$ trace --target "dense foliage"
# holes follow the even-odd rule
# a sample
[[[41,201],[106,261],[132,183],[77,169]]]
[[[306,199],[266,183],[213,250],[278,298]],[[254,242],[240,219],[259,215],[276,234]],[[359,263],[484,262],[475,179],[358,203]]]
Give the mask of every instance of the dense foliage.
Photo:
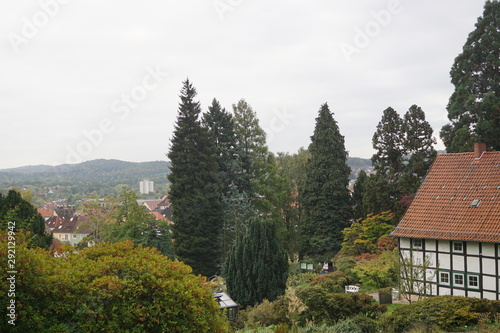
[[[300,235],[302,243],[300,249],[301,256],[313,258],[322,261],[330,260],[340,249],[342,240],[342,230],[347,227],[352,215],[352,209],[349,191],[347,187],[350,170],[346,163],[347,157],[344,142],[344,138],[340,133],[339,128],[327,104],[323,104],[320,109],[309,148],[310,158],[306,165],[305,181],[300,191],[300,203],[303,210],[303,214],[300,226]]]
[[[257,218],[253,218],[250,223],[246,234],[238,238],[235,244],[230,251],[224,267],[224,275],[226,279],[227,289],[232,298],[238,302],[241,306],[253,306],[261,302],[265,299],[272,301],[284,293],[288,272],[288,261],[285,251],[281,248],[276,235],[276,227],[273,223],[266,221],[262,221]]]
[[[450,123],[443,126],[440,134],[448,152],[456,152],[473,151],[473,144],[480,140],[485,143],[489,149],[500,151],[500,4],[498,0],[485,2],[483,16],[479,17],[474,30],[469,35],[461,53],[456,57],[450,72],[451,81],[455,88],[447,107]]]
[[[135,247],[131,241],[110,244],[102,243],[78,252],[69,247],[59,252],[57,258],[44,249],[27,249],[23,234],[16,235],[16,265],[17,275],[15,292],[16,314],[15,327],[8,324],[6,320],[1,320],[2,331],[17,332],[224,332],[228,327],[211,293],[204,284],[204,278],[191,274],[191,269],[180,262],[170,260],[152,248]],[[1,257],[6,258],[7,233],[3,233],[1,239]],[[7,272],[1,271],[1,290],[8,290]],[[8,304],[7,293],[1,293],[0,298],[2,304]],[[4,305],[2,318],[6,318]]]
[[[38,212],[36,208],[28,201],[24,199],[18,191],[11,189],[5,196],[0,193],[0,229],[5,230],[9,229],[9,230],[17,232],[21,229],[32,233],[29,243],[29,247],[39,247],[48,249],[52,241],[52,235],[46,234],[45,231],[45,222],[42,216]]]
[[[386,318],[385,323],[386,327],[390,328],[392,332],[404,332],[408,329],[415,323],[435,324],[444,330],[449,331],[455,328],[461,328],[469,326],[477,325],[480,318],[480,314],[485,314],[493,320],[493,315],[500,312],[500,301],[491,301],[484,299],[480,299],[455,296],[436,296],[408,305],[395,308],[393,312]]]
[[[219,239],[223,218],[221,202],[221,190],[218,175],[218,162],[215,144],[207,128],[202,127],[199,117],[201,110],[199,102],[195,101],[196,90],[188,80],[186,80],[181,91],[178,114],[168,156],[171,162],[171,172],[168,177],[171,183],[169,195],[172,207],[174,226],[173,225],[174,250],[178,258],[192,267],[195,273],[210,276],[217,274],[220,270],[220,247],[217,241]]]

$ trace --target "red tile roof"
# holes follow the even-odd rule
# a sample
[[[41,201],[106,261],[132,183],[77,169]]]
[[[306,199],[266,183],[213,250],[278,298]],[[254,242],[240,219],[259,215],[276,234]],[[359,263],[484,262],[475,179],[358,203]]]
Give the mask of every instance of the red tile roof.
[[[442,154],[437,157],[420,189],[398,225],[391,235],[398,237],[422,238],[490,242],[500,242],[500,152],[485,152],[477,159],[475,153]]]

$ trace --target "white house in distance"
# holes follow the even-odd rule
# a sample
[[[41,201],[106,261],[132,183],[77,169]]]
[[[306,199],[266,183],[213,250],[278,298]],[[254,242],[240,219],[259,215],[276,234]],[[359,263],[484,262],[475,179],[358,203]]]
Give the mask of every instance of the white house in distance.
[[[147,179],[145,179],[139,182],[140,192],[142,194],[147,194],[153,192],[154,192],[154,182]]]
[[[427,273],[423,278],[421,291],[430,296],[439,295],[456,295],[496,300],[500,300],[500,152],[486,152],[485,144],[475,144],[475,152],[467,153],[439,154],[431,167],[426,178],[405,214],[391,235],[397,237],[401,257],[410,259],[414,263],[428,262]]]

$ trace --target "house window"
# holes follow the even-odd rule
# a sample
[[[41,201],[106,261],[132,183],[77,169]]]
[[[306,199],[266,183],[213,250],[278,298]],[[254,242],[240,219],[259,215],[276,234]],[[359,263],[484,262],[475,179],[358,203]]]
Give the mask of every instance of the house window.
[[[475,275],[469,275],[468,278],[468,287],[471,288],[478,289],[479,287],[479,276]]]
[[[461,287],[465,286],[464,285],[464,276],[465,275],[456,273],[453,275],[454,281],[454,286]]]
[[[463,253],[463,242],[453,242],[453,252],[456,253]]]
[[[441,284],[444,284],[449,285],[450,281],[450,276],[449,272],[440,272],[439,276],[439,280]]]
[[[77,239],[77,235],[75,234],[73,234],[72,237],[73,239]]]
[[[422,239],[412,239],[412,248],[415,249],[422,249]]]

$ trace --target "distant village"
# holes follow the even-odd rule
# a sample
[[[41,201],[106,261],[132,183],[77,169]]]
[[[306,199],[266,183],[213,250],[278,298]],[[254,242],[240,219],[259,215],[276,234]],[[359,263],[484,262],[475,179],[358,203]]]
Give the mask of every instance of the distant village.
[[[38,211],[45,221],[45,226],[46,232],[53,235],[53,242],[51,248],[57,248],[65,244],[74,246],[85,241],[85,238],[93,232],[90,227],[89,216],[73,205],[68,204],[65,199],[56,199],[58,200],[45,201]],[[137,199],[138,204],[144,206],[147,211],[154,216],[156,220],[165,221],[171,224],[172,216],[170,203],[167,196],[164,195],[156,199]],[[153,181],[145,180],[140,182],[140,193],[143,194],[154,192],[154,185]],[[97,200],[101,202],[105,199],[87,199],[79,202],[81,208],[87,202]],[[92,241],[88,241],[86,246],[92,246]]]

